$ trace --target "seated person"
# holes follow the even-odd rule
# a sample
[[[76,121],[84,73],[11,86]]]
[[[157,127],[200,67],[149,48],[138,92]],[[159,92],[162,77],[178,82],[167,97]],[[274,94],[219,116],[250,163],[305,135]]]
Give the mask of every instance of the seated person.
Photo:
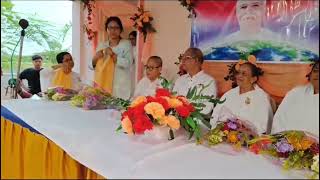
[[[217,93],[216,83],[214,79],[209,75],[205,73],[202,69],[202,65],[204,60],[203,58],[203,54],[200,49],[196,48],[190,48],[185,51],[181,58],[181,65],[183,68],[187,73],[179,77],[176,81],[173,88],[173,92],[177,92],[177,95],[187,96],[188,90],[193,88],[196,87],[200,88],[201,84],[205,86],[209,85],[207,88],[202,91],[202,95],[205,95],[212,96],[216,97]],[[206,115],[211,113],[213,108],[213,103],[207,102],[202,102],[206,105],[201,112],[202,113]]]
[[[37,94],[41,92],[40,81],[40,72],[43,68],[42,67],[42,63],[43,59],[42,57],[38,55],[34,55],[33,57],[32,55],[32,62],[34,67],[33,68],[29,68],[22,71],[19,76],[19,84],[17,90],[19,95],[23,98],[30,98],[32,95]],[[23,80],[24,80],[26,79],[28,83],[28,87],[25,87],[25,86],[22,81]]]
[[[79,90],[81,89],[83,85],[82,84],[78,73],[72,71],[73,66],[74,68],[74,63],[71,54],[67,52],[60,52],[56,57],[57,63],[59,64],[52,67],[53,68],[52,70],[48,69],[44,69],[40,74],[41,84],[41,89],[44,91],[51,87],[62,87],[68,89]]]
[[[162,65],[162,60],[160,57],[156,56],[150,56],[148,60],[146,66],[145,64],[146,73],[146,77],[142,78],[138,83],[136,88],[134,92],[133,99],[137,97],[138,96],[154,96],[157,88],[161,88],[162,87],[161,84],[162,81],[160,75],[161,75]]]
[[[312,68],[310,72],[307,76],[309,81],[306,85],[300,86],[297,87],[288,92],[278,108],[273,120],[273,124],[272,133],[280,132],[287,130],[300,130],[309,132],[319,137],[319,61],[315,62],[317,63],[313,63]]]
[[[239,61],[235,68],[235,73],[236,87],[226,92],[221,98],[221,100],[227,99],[223,104],[217,104],[213,112],[211,122],[212,127],[216,127],[217,121],[224,121],[227,119],[222,119],[223,115],[223,109],[227,109],[240,120],[249,121],[253,125],[257,132],[255,133],[261,134],[266,132],[268,123],[273,117],[273,112],[268,94],[261,89],[257,84],[258,79],[263,73],[261,69],[255,65],[256,60],[254,56],[250,56],[249,61],[245,62]]]

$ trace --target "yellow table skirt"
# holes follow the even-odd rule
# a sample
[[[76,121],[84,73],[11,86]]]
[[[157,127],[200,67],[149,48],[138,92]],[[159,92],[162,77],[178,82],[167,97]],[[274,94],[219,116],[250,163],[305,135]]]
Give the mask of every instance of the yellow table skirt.
[[[103,177],[78,162],[72,158],[57,145],[53,142],[45,137],[43,135],[31,132],[30,130],[2,117],[1,118],[1,179],[105,179]]]

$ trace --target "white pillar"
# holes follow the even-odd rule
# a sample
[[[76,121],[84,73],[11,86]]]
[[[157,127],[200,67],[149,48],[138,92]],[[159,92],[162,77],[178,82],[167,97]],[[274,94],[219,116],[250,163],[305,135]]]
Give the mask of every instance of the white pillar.
[[[83,31],[84,15],[80,1],[73,1],[72,8],[72,54],[75,64],[73,71],[80,73],[81,78],[85,78],[86,76],[86,72],[84,69],[84,60],[83,51],[81,51],[81,50],[83,46],[83,37],[82,39]]]

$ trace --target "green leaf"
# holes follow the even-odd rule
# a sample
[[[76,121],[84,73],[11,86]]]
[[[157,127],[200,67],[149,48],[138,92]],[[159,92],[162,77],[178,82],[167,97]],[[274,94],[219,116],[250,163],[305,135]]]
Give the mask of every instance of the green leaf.
[[[196,126],[196,124],[192,118],[190,117],[189,116],[186,120],[187,124],[193,129],[191,130],[194,130]]]
[[[116,132],[118,132],[122,129],[122,125],[120,124],[118,128],[117,127]]]
[[[196,92],[197,91],[197,87],[196,86],[191,89],[189,89],[186,97],[188,98],[186,99],[192,99],[192,98]]]
[[[217,104],[221,104],[225,102],[226,101],[226,97],[224,100],[220,101],[220,99],[216,98],[212,99],[210,99],[209,102],[213,103],[215,107]]]

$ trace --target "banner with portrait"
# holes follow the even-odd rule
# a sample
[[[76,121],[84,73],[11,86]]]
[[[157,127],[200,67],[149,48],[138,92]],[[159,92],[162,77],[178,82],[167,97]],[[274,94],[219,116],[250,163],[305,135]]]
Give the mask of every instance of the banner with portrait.
[[[203,52],[206,60],[223,61],[230,61],[237,60],[244,54],[252,54],[256,56],[258,61],[275,62],[308,62],[314,60],[319,60],[319,0],[229,0],[225,1],[219,0],[198,0],[196,4],[196,9],[197,17],[193,19],[191,39],[191,46],[200,48]]]

